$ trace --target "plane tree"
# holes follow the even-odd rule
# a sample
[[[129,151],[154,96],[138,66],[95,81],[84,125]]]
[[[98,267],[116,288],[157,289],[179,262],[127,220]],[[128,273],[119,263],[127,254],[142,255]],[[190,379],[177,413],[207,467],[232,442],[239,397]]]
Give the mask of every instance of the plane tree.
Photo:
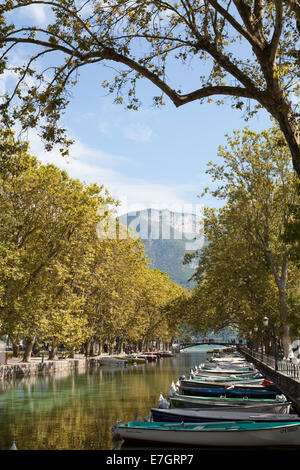
[[[247,129],[241,132],[235,131],[232,137],[227,136],[227,145],[219,148],[219,155],[223,161],[219,164],[210,162],[208,172],[217,186],[210,190],[211,194],[225,202],[224,206],[218,211],[206,210],[205,235],[209,242],[200,255],[199,265],[195,278],[201,291],[205,292],[200,307],[209,315],[210,311],[216,323],[225,322],[239,323],[243,331],[257,323],[262,325],[262,318],[267,314],[276,328],[281,334],[285,358],[289,356],[291,341],[294,331],[294,324],[298,315],[296,310],[298,269],[293,261],[293,245],[285,240],[286,227],[294,220],[293,206],[299,203],[288,147],[278,145],[281,133],[276,127],[258,134]]]
[[[300,6],[297,0],[95,0],[2,0],[0,8],[0,42],[2,49],[0,69],[5,78],[15,76],[15,84],[7,89],[1,104],[2,122],[11,127],[16,121],[22,128],[37,127],[48,149],[55,143],[61,144],[61,152],[66,154],[71,143],[59,121],[71,98],[71,89],[77,82],[81,68],[94,66],[94,75],[115,97],[115,102],[124,103],[131,109],[138,109],[141,100],[136,85],[141,78],[154,85],[150,88],[155,105],[163,105],[166,97],[177,107],[196,101],[229,100],[234,108],[241,109],[244,117],[249,118],[261,108],[265,109],[278,123],[292,155],[294,168],[300,177],[300,150],[298,105],[296,96],[299,89],[299,62]],[[43,9],[46,21],[40,24],[30,13],[33,8]],[[180,71],[186,70],[183,87],[177,80]],[[106,67],[96,67],[97,63],[109,66],[109,74]]]

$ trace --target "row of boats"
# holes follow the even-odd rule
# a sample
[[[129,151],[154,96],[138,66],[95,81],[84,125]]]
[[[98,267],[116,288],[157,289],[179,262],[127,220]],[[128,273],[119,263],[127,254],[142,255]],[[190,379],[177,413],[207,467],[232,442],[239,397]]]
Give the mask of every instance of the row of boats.
[[[263,447],[300,446],[300,415],[291,413],[292,404],[273,382],[264,377],[253,365],[247,362],[241,354],[236,351],[229,354],[214,354],[206,363],[198,365],[191,369],[189,377],[181,376],[176,383],[172,382],[167,399],[160,395],[158,407],[152,408],[149,416],[145,422],[140,418],[136,421],[131,421],[125,424],[118,422],[112,429],[114,438],[132,441],[154,442],[164,444],[168,444],[212,447]]]
[[[157,352],[147,352],[136,354],[130,354],[119,356],[103,356],[100,361],[101,365],[113,365],[117,366],[124,365],[130,365],[145,364],[149,362],[156,362],[160,359],[166,357],[171,357],[174,355],[167,351],[161,351]]]

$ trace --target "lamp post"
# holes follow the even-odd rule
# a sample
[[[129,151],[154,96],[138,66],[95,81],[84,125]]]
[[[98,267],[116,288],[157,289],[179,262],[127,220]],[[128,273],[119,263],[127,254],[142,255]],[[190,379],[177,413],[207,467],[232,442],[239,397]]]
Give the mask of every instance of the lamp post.
[[[278,369],[278,355],[277,346],[276,333],[274,325],[271,325],[272,336],[274,343],[274,351],[275,367],[276,372]],[[270,326],[269,325],[269,319],[266,315],[263,319],[263,325],[266,327]]]
[[[258,351],[257,342],[256,334],[258,331],[258,326],[256,325],[254,325],[255,340],[255,350],[257,348]]]

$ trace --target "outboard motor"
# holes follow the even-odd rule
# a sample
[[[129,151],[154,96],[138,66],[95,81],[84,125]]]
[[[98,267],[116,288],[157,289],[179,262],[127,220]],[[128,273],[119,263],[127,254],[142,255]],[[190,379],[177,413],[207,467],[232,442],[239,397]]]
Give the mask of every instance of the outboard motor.
[[[287,399],[285,395],[281,394],[282,395],[276,395],[276,401],[281,402],[287,402]]]
[[[176,393],[177,392],[176,387],[174,383],[174,380],[171,385],[171,387],[168,393],[168,398],[173,397]]]
[[[164,398],[162,394],[160,394],[159,399],[159,401],[158,408],[163,409],[168,409],[170,405],[170,403]]]

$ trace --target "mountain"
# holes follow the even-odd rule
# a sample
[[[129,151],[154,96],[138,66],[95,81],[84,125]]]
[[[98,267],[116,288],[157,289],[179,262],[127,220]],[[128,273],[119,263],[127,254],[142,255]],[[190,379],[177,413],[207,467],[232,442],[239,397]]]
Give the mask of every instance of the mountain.
[[[158,210],[149,208],[141,211],[131,212],[124,214],[119,217],[120,221],[128,228],[132,235],[140,237],[145,246],[145,250],[148,256],[152,261],[152,266],[168,273],[174,281],[181,285],[187,285],[191,287],[192,283],[188,281],[195,271],[195,264],[183,265],[183,258],[186,253],[201,249],[203,245],[203,239],[199,235],[202,226],[201,222],[202,220],[201,216],[189,213],[174,212],[167,210]]]

